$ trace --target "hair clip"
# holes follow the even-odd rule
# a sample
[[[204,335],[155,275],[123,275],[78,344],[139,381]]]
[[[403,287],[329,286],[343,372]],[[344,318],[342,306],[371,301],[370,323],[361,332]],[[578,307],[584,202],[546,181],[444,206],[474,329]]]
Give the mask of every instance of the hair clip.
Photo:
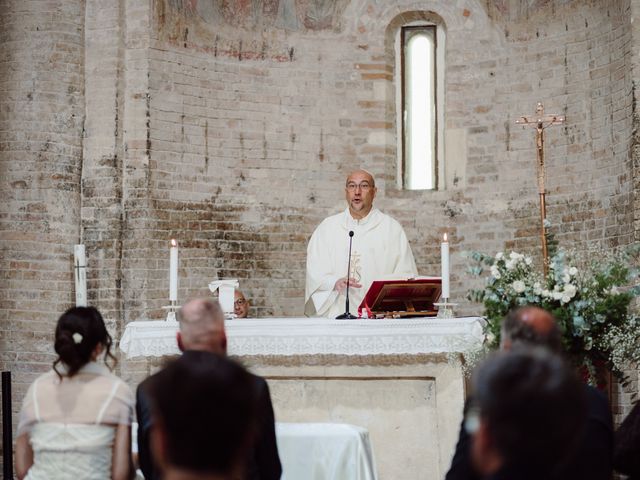
[[[83,339],[83,335],[77,332],[75,333],[73,333],[72,337],[74,341],[75,344],[79,344],[81,343]]]

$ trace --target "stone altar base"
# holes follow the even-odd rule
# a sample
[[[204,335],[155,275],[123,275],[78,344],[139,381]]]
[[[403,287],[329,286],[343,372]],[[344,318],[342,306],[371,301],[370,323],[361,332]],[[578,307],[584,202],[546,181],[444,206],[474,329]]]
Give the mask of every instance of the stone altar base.
[[[269,383],[277,421],[286,422],[330,422],[355,424],[369,429],[380,480],[441,480],[448,469],[457,439],[464,403],[464,383],[459,363],[448,361],[449,356],[445,354],[421,355],[375,355],[358,357],[334,355],[284,357],[240,357],[241,361],[254,372],[265,377]]]

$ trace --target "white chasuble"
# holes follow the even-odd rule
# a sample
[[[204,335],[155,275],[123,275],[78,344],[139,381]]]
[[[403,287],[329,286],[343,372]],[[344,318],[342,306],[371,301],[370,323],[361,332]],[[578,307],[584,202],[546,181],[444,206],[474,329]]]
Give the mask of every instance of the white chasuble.
[[[345,311],[345,296],[335,291],[334,286],[337,280],[347,276],[349,243],[348,231],[354,231],[352,250],[351,278],[361,284],[361,288],[350,288],[350,312],[357,315],[357,309],[374,280],[410,278],[418,275],[413,255],[405,233],[400,224],[394,219],[374,208],[364,219],[354,220],[347,209],[341,213],[327,218],[317,227],[308,244],[305,302],[305,315],[333,318]]]

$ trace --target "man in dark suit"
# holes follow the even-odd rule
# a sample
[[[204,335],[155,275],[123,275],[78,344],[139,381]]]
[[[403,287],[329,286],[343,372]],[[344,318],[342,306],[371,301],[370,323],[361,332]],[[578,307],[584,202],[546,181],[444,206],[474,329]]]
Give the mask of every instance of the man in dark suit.
[[[586,385],[583,387],[587,400],[587,420],[577,452],[553,478],[562,479],[600,480],[610,480],[612,473],[613,437],[613,424],[608,399],[595,388]],[[501,340],[501,350],[508,351],[519,346],[542,346],[557,354],[562,352],[561,333],[554,317],[548,312],[537,307],[527,306],[511,311],[502,323]],[[470,437],[465,429],[463,421],[451,466],[446,476],[446,480],[480,480],[480,475],[473,469],[470,459]]]
[[[194,299],[185,304],[178,313],[180,329],[177,335],[178,346],[185,356],[191,351],[204,351],[226,356],[227,342],[224,326],[224,315],[218,303],[203,299]],[[282,469],[277,449],[274,414],[268,386],[265,380],[252,374],[254,391],[246,394],[255,396],[258,400],[257,413],[258,424],[255,443],[249,454],[246,464],[246,480],[275,480],[281,477]],[[138,445],[140,466],[147,480],[156,480],[161,478],[153,459],[150,444],[150,435],[153,425],[150,400],[147,390],[153,376],[138,385],[136,408],[138,423]]]
[[[229,480],[243,478],[246,460],[256,427],[257,397],[246,394],[254,389],[254,379],[242,366],[226,357],[205,351],[190,350],[170,363],[147,383],[147,392],[152,400],[154,424],[151,434],[151,447],[154,458],[158,461],[164,480],[183,480],[188,478]]]
[[[627,480],[640,480],[640,403],[637,403],[622,423],[616,432],[615,437],[614,462],[615,469],[619,472],[629,476]]]
[[[586,414],[586,401],[583,389],[573,370],[566,365],[562,358],[541,347],[513,349],[507,352],[500,352],[486,360],[475,372],[473,385],[474,396],[466,416],[466,427],[471,435],[470,458],[475,471],[485,480],[538,480],[554,478],[554,474],[580,441],[579,434],[585,424]]]

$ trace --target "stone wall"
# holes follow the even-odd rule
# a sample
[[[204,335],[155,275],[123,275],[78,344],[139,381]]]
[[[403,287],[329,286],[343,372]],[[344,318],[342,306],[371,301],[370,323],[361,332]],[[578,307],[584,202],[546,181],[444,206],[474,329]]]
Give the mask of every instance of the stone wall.
[[[639,0],[518,0],[390,1],[370,0],[280,1],[226,2],[109,0],[4,2],[0,18],[0,158],[2,203],[0,337],[0,366],[13,370],[15,409],[29,382],[53,360],[51,332],[58,314],[73,303],[72,245],[80,241],[87,245],[89,302],[102,310],[116,338],[128,321],[163,317],[168,295],[168,240],[176,237],[180,246],[180,300],[207,293],[207,283],[215,277],[238,277],[257,315],[301,315],[303,306],[306,241],[324,216],[343,209],[343,181],[348,171],[361,166],[375,173],[379,190],[376,205],[398,218],[406,229],[421,274],[439,273],[439,240],[445,230],[452,236],[453,296],[462,302],[462,312],[479,311],[463,299],[470,284],[461,251],[512,248],[536,254],[539,248],[534,131],[515,126],[518,116],[534,114],[536,103],[543,100],[546,111],[567,115],[567,124],[546,130],[548,216],[560,244],[581,248],[591,241],[610,247],[628,244],[638,238],[636,151],[633,134],[635,61],[640,39],[631,20],[640,5]],[[422,18],[437,18],[446,31],[445,90],[445,135],[452,146],[445,159],[450,181],[445,191],[404,191],[397,188],[393,38],[400,24]],[[134,384],[156,363],[122,361],[119,372]],[[626,410],[629,392],[623,392],[618,403]]]

